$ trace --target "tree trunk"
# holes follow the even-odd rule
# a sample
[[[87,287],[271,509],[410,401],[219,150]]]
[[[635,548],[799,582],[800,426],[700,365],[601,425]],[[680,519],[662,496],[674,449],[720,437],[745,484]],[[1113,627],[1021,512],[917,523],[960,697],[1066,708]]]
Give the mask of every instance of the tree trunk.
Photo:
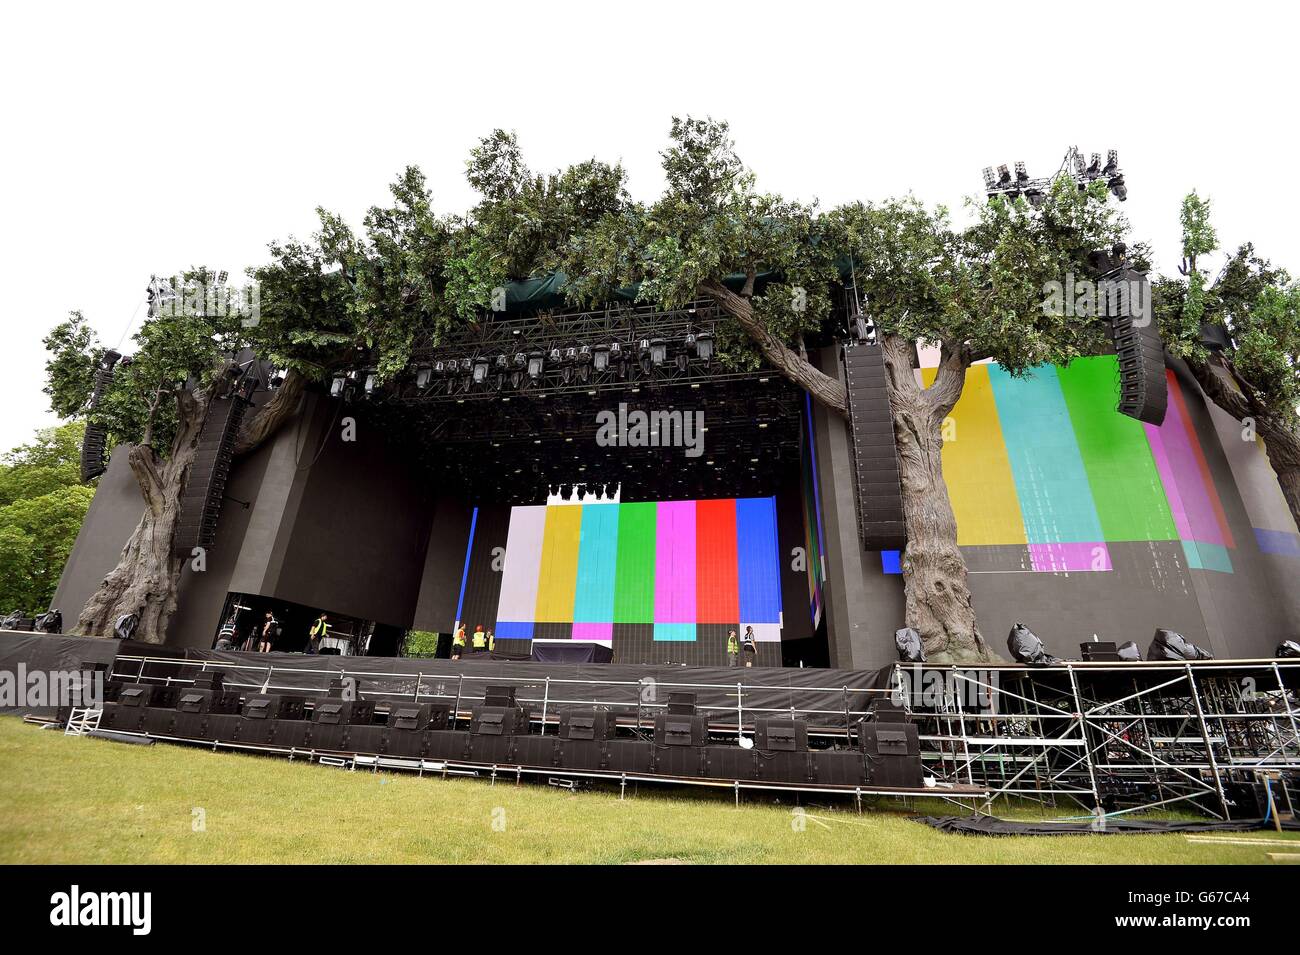
[[[998,659],[988,648],[978,628],[964,558],[957,545],[957,526],[942,471],[942,425],[960,396],[965,376],[965,359],[958,354],[946,354],[933,386],[922,390],[911,365],[911,344],[896,336],[885,336],[883,344],[900,464],[902,493],[908,541],[902,558],[906,624],[920,633],[928,661],[938,663],[986,662]]]
[[[177,606],[177,591],[185,557],[173,557],[173,545],[182,496],[199,443],[199,439],[213,393],[219,393],[231,385],[229,366],[217,375],[212,388],[178,393],[178,429],[169,457],[162,461],[148,444],[133,446],[127,456],[145,502],[145,511],[123,550],[117,564],[83,608],[73,632],[88,636],[112,636],[117,618],[134,612],[140,618],[134,638],[149,643],[163,643],[169,621]],[[297,372],[290,370],[279,390],[242,429],[234,452],[241,455],[257,447],[298,411],[305,382]]]
[[[1216,405],[1241,422],[1250,419],[1253,423],[1253,431],[1263,440],[1266,452],[1294,521],[1300,528],[1300,436],[1290,422],[1273,413],[1255,393],[1254,389],[1236,373],[1232,365],[1222,359],[1211,361],[1189,356],[1186,364],[1203,391]]]

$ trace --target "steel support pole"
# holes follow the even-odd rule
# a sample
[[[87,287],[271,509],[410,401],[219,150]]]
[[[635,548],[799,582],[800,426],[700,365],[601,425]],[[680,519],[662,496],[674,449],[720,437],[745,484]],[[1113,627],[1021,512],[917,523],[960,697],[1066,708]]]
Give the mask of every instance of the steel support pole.
[[[1195,707],[1201,735],[1205,746],[1208,759],[1214,778],[1215,788],[1220,800],[1225,820],[1231,819],[1230,812],[1224,791],[1218,763],[1213,751],[1213,746],[1210,739],[1199,692],[1196,686],[1195,680],[1191,666],[1188,663],[1185,667],[1187,679]]]
[[[1099,820],[1103,815],[1103,808],[1101,803],[1087,730],[1075,668],[1067,664],[1075,711],[1074,715],[1078,723],[1083,744],[1085,762],[1088,770],[1090,788],[1094,798],[1094,810]]]

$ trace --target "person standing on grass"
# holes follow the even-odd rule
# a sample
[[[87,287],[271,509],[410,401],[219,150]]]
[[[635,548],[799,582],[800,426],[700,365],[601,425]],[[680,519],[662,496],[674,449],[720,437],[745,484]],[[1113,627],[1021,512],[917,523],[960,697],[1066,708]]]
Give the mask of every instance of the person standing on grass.
[[[728,661],[728,665],[733,668],[737,666],[737,658],[739,651],[739,643],[736,630],[732,629],[728,633],[726,646],[726,650]]]
[[[743,642],[743,649],[745,656],[745,667],[749,668],[752,667],[757,654],[756,639],[752,624],[746,627]]]

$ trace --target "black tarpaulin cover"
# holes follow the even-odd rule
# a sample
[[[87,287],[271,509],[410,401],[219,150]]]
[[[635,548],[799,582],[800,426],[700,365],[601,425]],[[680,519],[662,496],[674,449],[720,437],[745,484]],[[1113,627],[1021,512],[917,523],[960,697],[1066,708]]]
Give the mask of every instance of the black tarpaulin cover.
[[[1204,660],[1213,659],[1213,654],[1189,642],[1179,633],[1166,629],[1157,629],[1147,654],[1147,661],[1163,661]]]
[[[18,675],[20,663],[25,666],[26,672],[45,671],[71,672],[84,670],[96,663],[110,664],[118,649],[117,641],[102,639],[47,634],[43,633],[2,631],[0,635],[0,670]],[[53,715],[54,707],[0,706],[0,712],[21,715]]]
[[[920,635],[915,629],[909,627],[897,630],[895,636],[896,646],[900,661],[911,663],[925,663],[925,657],[923,645]]]
[[[1300,658],[1300,642],[1292,640],[1286,640],[1279,644],[1275,651],[1275,656],[1279,658]]]
[[[612,648],[588,641],[564,640],[552,642],[533,641],[531,645],[531,660],[537,662],[580,663],[609,663],[613,658]]]
[[[1032,822],[1009,820],[986,816],[946,816],[942,817],[920,816],[913,820],[949,833],[971,835],[1083,835],[1106,834],[1150,834],[1211,831],[1240,832],[1274,827],[1273,822],[1263,818],[1244,820],[1222,821],[1198,821],[1106,819],[1103,827],[1090,821],[1072,822]],[[1300,822],[1283,820],[1281,824],[1283,829],[1300,831]]]
[[[1021,623],[1016,622],[1008,635],[1008,650],[1016,661],[1032,666],[1050,666],[1062,662],[1059,658],[1047,653],[1042,641],[1030,630]]]

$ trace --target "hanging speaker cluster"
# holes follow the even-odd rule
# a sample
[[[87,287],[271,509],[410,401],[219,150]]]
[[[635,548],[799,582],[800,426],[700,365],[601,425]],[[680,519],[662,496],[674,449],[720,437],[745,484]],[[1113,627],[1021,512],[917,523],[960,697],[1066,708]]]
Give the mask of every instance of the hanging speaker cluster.
[[[882,349],[876,344],[858,343],[845,346],[843,353],[854,466],[854,480],[859,532],[865,550],[902,550],[906,540],[899,462],[893,424],[893,417],[887,389],[885,366]]]
[[[81,482],[87,482],[104,473],[107,466],[107,443],[108,431],[105,425],[98,423],[91,423],[86,426],[81,451],[80,468]],[[95,409],[113,382],[115,366],[121,356],[117,351],[111,349],[105,352],[100,366],[96,369],[92,394],[88,410]]]
[[[230,394],[212,400],[200,435],[199,444],[182,499],[174,542],[174,553],[178,556],[189,556],[195,547],[209,548],[215,543],[217,523],[234,454],[234,448],[248,400],[233,388]]]
[[[1154,315],[1149,282],[1145,275],[1129,267],[1121,267],[1106,275],[1101,282],[1106,313],[1110,317],[1113,342],[1119,363],[1120,379],[1120,397],[1118,409],[1121,413],[1147,423],[1158,425],[1164,421],[1167,403],[1167,384],[1163,344]]]

